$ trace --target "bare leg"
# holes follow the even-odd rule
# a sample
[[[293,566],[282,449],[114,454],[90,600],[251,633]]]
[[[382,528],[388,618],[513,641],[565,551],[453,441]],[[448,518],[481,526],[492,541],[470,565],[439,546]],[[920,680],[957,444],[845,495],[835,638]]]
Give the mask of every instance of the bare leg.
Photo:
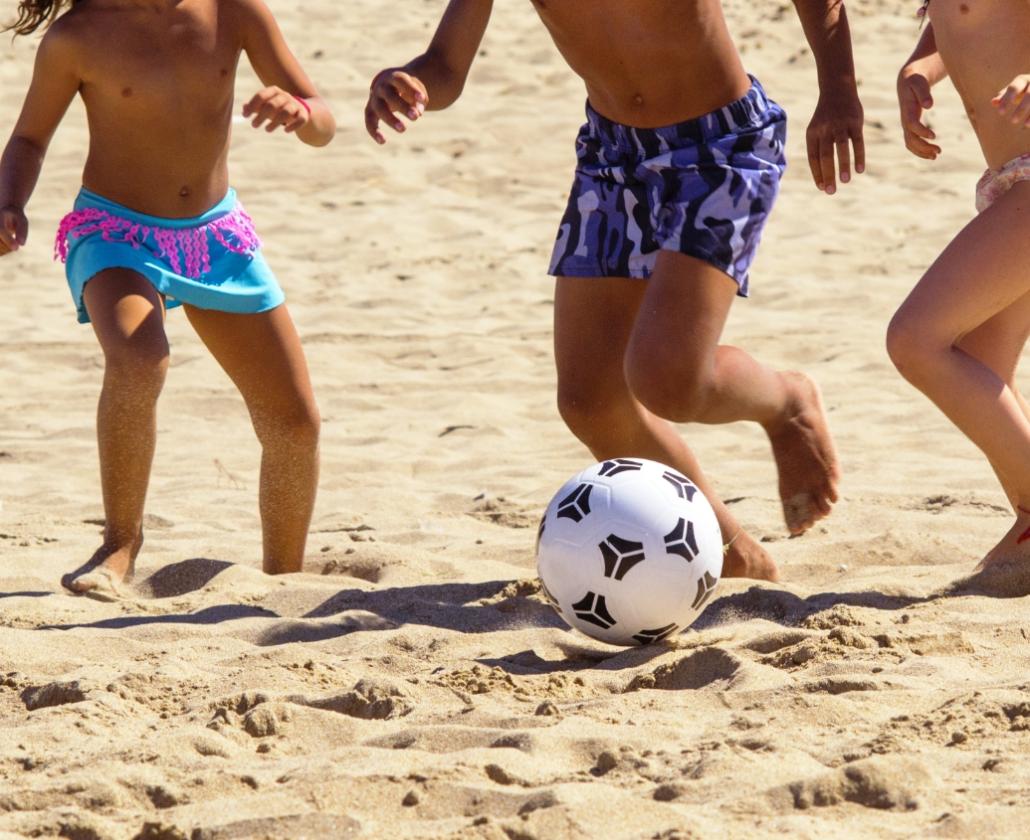
[[[967,225],[926,273],[894,317],[888,332],[888,349],[900,372],[926,395],[987,455],[1017,509],[1016,523],[981,563],[981,570],[1000,563],[1022,580],[1030,563],[1030,515],[1019,509],[1030,510],[1030,424],[1023,401],[1011,385],[1015,363],[996,360],[1006,370],[996,371],[964,348],[986,355],[985,348],[990,342],[989,328],[1009,325],[1008,335],[1001,331],[996,340],[1012,344],[1021,332],[1011,324],[1026,313],[1024,301],[1030,284],[1026,269],[1030,254],[1030,241],[1019,235],[1030,211],[1030,183],[1018,183],[994,205]],[[1012,318],[992,319],[1013,307]],[[993,569],[991,575],[999,580],[1001,570]]]
[[[626,368],[629,385],[636,398],[656,415],[680,422],[725,423],[749,419],[762,425],[768,435],[778,467],[780,492],[786,524],[793,535],[802,533],[828,514],[838,497],[839,465],[817,387],[806,375],[796,372],[778,372],[763,366],[739,348],[718,344],[738,287],[729,277],[706,262],[676,253],[662,251],[644,297],[627,351]]]
[[[259,501],[263,530],[263,569],[271,574],[300,571],[317,489],[319,457],[318,448],[320,420],[299,338],[285,305],[264,313],[241,315],[185,307],[192,326],[243,395],[262,449]]]
[[[652,459],[675,468],[692,479],[711,502],[719,520],[724,542],[734,541],[724,561],[724,576],[778,580],[778,571],[772,559],[751,536],[744,531],[705,477],[698,461],[672,425],[644,408],[630,392],[624,373],[625,352],[647,283],[624,278],[559,278],[555,294],[555,351],[558,375],[558,408],[571,431],[586,445],[598,460],[631,455]]]
[[[142,276],[125,269],[111,269],[100,273],[87,284],[83,298],[105,357],[103,388],[98,405],[97,430],[105,521],[104,542],[88,563],[63,578],[62,583],[73,592],[106,595],[123,580],[130,578],[143,540],[142,519],[156,439],[156,404],[167,372],[169,349],[164,330],[164,305],[162,297]]]
[[[1024,415],[1030,419],[1030,407],[1017,387],[1015,376],[1022,352],[1030,332],[1030,292],[1019,300],[961,338],[957,344],[960,348],[995,372],[1007,385],[1015,397]],[[993,468],[1015,512],[1018,506],[1017,491],[1014,480],[1003,475],[1000,469],[992,463]]]

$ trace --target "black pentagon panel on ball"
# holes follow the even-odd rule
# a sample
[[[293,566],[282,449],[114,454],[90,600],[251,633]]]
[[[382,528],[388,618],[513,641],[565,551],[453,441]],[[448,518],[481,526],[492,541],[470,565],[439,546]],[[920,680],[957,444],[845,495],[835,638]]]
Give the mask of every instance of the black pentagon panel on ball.
[[[694,533],[693,522],[680,518],[674,528],[664,537],[666,549],[669,553],[679,555],[690,563],[698,556],[699,552]]]
[[[705,572],[703,578],[698,581],[697,594],[692,604],[692,609],[699,609],[708,601],[715,589],[719,580],[708,572]]]
[[[621,581],[632,568],[645,559],[642,543],[627,540],[612,534],[598,545],[604,562],[604,576],[610,578]]]
[[[575,615],[582,620],[588,622],[604,629],[609,629],[616,623],[616,619],[607,611],[605,597],[588,591],[584,598],[572,605]]]
[[[599,476],[609,477],[617,475],[624,472],[635,471],[640,471],[643,467],[643,463],[633,459],[619,458],[605,461],[602,465],[599,471]]]
[[[581,484],[566,497],[559,502],[557,516],[559,518],[567,518],[577,523],[582,521],[590,512],[590,497],[593,486],[589,484]]]
[[[671,484],[680,498],[685,498],[688,502],[692,500],[694,496],[698,491],[697,487],[688,479],[684,476],[676,472],[670,470],[663,473],[662,478]]]
[[[650,630],[643,630],[639,633],[633,636],[633,639],[642,645],[651,644],[662,640],[676,632],[680,629],[678,625],[672,623],[664,627]]]

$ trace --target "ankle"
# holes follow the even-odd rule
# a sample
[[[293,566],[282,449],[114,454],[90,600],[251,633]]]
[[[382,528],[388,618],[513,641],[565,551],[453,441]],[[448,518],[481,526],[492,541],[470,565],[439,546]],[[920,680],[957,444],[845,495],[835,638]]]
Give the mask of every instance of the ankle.
[[[112,551],[117,551],[127,549],[137,552],[143,543],[143,534],[142,527],[134,529],[123,529],[105,528],[103,542],[105,547]]]

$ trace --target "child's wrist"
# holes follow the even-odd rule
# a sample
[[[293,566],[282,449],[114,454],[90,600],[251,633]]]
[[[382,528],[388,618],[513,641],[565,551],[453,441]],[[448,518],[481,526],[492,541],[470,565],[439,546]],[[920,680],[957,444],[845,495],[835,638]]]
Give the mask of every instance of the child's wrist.
[[[312,114],[312,108],[309,102],[305,98],[298,96],[294,94],[291,94],[296,101],[304,108],[310,118]]]

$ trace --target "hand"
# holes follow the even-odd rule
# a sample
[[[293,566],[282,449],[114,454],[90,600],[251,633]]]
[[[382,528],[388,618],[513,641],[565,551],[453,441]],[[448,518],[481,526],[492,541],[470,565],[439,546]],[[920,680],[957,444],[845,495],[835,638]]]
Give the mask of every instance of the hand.
[[[243,117],[252,118],[251,125],[257,129],[266,122],[265,130],[270,133],[281,127],[288,133],[294,133],[310,121],[310,111],[295,96],[276,86],[269,86],[258,92],[243,108]]]
[[[17,250],[26,243],[28,230],[28,222],[24,213],[21,209],[9,206],[0,210],[0,256]]]
[[[417,78],[399,69],[387,69],[376,75],[371,85],[368,101],[365,110],[365,126],[370,136],[379,144],[384,144],[386,139],[379,129],[380,121],[384,122],[399,133],[405,132],[405,125],[395,114],[401,113],[414,123],[425,111],[428,104],[428,93],[422,82]]]
[[[1024,74],[1018,76],[992,99],[992,103],[1003,117],[1008,119],[1014,124],[1026,128],[1030,127],[1030,75]]]
[[[806,139],[811,173],[817,187],[829,195],[836,193],[835,151],[839,169],[841,183],[848,183],[851,179],[851,143],[854,150],[854,169],[857,174],[865,171],[865,155],[863,133],[863,110],[856,91],[852,88],[822,92],[807,131]]]
[[[908,72],[903,68],[898,80],[897,87],[901,121],[906,146],[911,153],[921,158],[933,160],[941,153],[941,148],[929,141],[937,139],[935,133],[923,120],[923,112],[932,108],[934,103],[930,90],[930,85],[926,76],[918,72]]]

